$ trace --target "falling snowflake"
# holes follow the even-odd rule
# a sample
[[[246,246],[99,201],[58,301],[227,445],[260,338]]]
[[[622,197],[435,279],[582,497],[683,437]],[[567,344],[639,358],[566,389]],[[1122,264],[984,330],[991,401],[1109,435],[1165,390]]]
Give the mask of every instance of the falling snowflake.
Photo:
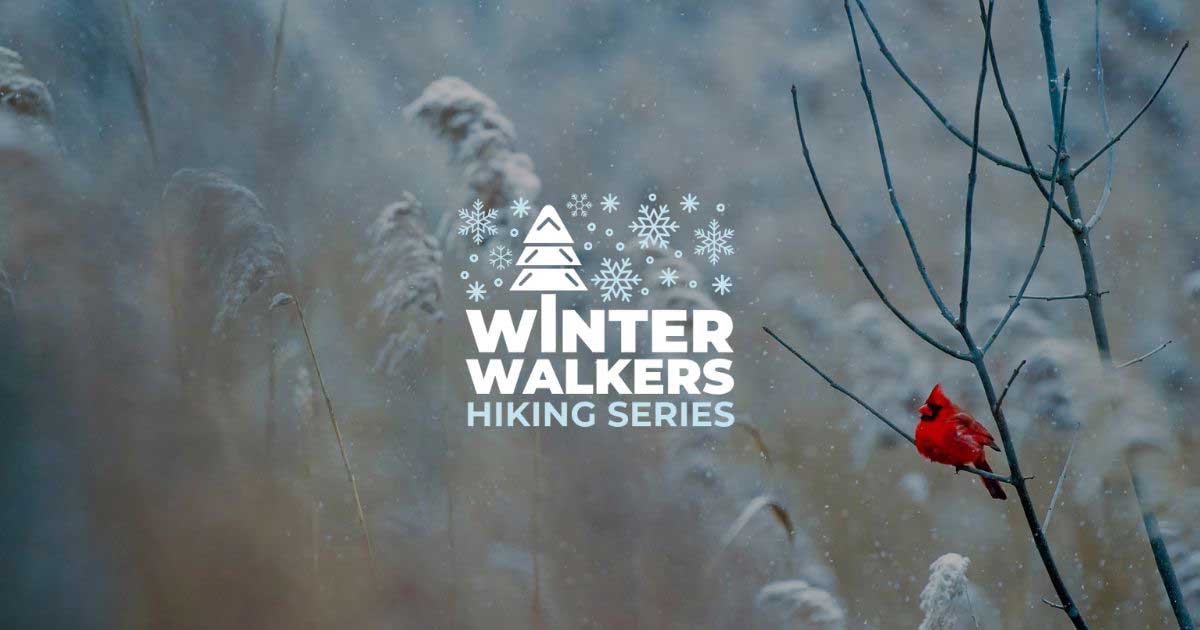
[[[511,249],[503,245],[498,245],[489,251],[489,264],[497,270],[502,270],[511,265],[513,258],[513,253]]]
[[[484,283],[479,281],[470,283],[466,292],[467,298],[474,302],[482,301],[486,299],[487,290]]]
[[[618,199],[615,195],[609,194],[603,197],[601,201],[601,206],[604,211],[611,214],[617,210],[620,203]]]
[[[681,208],[690,214],[691,213],[698,209],[698,200],[696,196],[689,193],[684,196],[681,201]]]
[[[732,280],[722,273],[715,278],[712,284],[713,290],[720,295],[724,296],[731,291],[733,284]]]
[[[669,215],[670,210],[668,206],[662,205],[652,208],[642,204],[638,213],[637,220],[629,226],[639,240],[639,244],[642,249],[654,246],[659,246],[665,248],[669,246],[668,241],[673,232],[677,231],[679,227],[678,223],[672,220]]]
[[[517,198],[519,199],[511,203],[510,209],[514,217],[523,218],[528,215],[530,208],[530,201],[523,198]]]
[[[572,194],[571,199],[566,205],[571,212],[571,216],[577,216],[588,217],[588,209],[592,208],[592,202],[588,199],[588,195],[586,194]]]
[[[497,233],[497,228],[494,222],[497,218],[497,209],[484,210],[484,205],[482,201],[476,200],[471,209],[460,209],[458,214],[461,222],[458,228],[458,234],[469,237],[476,245],[483,243],[486,238]]]
[[[659,279],[662,286],[671,287],[675,286],[678,281],[678,272],[672,268],[665,268],[660,274]]]
[[[633,288],[641,282],[641,277],[633,273],[630,259],[624,258],[618,261],[603,257],[602,264],[602,269],[600,273],[592,277],[591,282],[601,289],[603,302],[607,302],[619,299],[628,302],[631,297]]]
[[[716,265],[721,256],[733,254],[734,250],[729,240],[734,236],[734,230],[728,228],[722,229],[717,220],[713,219],[709,223],[707,229],[695,229],[695,236],[700,240],[695,249],[695,254],[706,256],[710,264]]]

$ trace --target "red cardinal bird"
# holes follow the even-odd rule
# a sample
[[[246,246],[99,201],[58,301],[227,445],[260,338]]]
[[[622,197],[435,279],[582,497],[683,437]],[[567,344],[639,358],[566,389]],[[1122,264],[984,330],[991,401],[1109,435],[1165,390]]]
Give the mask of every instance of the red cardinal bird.
[[[916,447],[921,454],[932,461],[957,467],[970,466],[988,472],[992,470],[986,460],[984,446],[1000,451],[994,438],[982,424],[952,403],[939,384],[934,387],[923,406],[919,408],[920,419],[915,432]],[[998,481],[981,477],[982,483],[994,499],[1006,500],[1006,494]]]

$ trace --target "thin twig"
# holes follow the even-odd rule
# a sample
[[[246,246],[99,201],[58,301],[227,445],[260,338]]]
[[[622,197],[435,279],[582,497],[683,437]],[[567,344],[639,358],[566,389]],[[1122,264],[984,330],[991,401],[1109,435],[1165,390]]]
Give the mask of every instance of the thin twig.
[[[764,326],[763,330],[788,351],[802,362],[824,380],[833,388],[849,398],[878,419],[903,438],[915,446],[916,444],[915,438],[858,396],[840,384],[821,370],[768,327]],[[1012,478],[967,466],[956,469],[1004,483],[1012,484]]]
[[[906,440],[915,446],[915,439],[907,432],[901,428],[855,394],[838,383],[801,354],[769,328],[764,325],[763,330],[787,350],[812,370],[834,389],[846,396],[862,407]]]
[[[285,29],[289,0],[283,0],[281,7],[274,43],[272,71],[268,115],[273,117],[276,109],[276,102],[278,87],[278,73],[284,45]]]
[[[1050,601],[1045,597],[1041,598],[1041,602],[1051,607],[1056,609],[1065,611],[1067,609],[1064,605]]]
[[[1050,101],[1050,111],[1053,122],[1053,130],[1056,137],[1061,132],[1063,125],[1059,114],[1061,110],[1059,93],[1057,83],[1058,76],[1057,61],[1052,34],[1052,20],[1046,0],[1038,0],[1039,18],[1039,28],[1043,43],[1045,61],[1047,69],[1048,94]]]
[[[1024,298],[1024,294],[1033,278],[1045,248],[1047,240],[1051,209],[1055,192],[1056,177],[1050,182],[1050,201],[1045,212],[1039,243],[1032,261],[1018,292],[1015,296],[1010,296],[1013,300],[994,330],[985,342],[981,350],[985,355],[1001,333]],[[1053,173],[1057,174],[1062,163],[1065,140],[1065,126],[1063,126],[1057,135],[1055,144]],[[1069,68],[1065,74],[1063,84],[1064,88],[1061,106],[1060,118],[1065,120],[1067,96],[1069,88],[1070,74]]]
[[[378,586],[378,572],[373,546],[366,523],[365,514],[360,495],[356,478],[353,472],[338,420],[336,416],[331,398],[327,390],[298,296],[292,293],[293,304],[297,312],[317,378],[324,400],[347,476],[350,483],[357,513],[358,522],[363,534],[366,549],[371,568],[373,582]]]
[[[977,180],[980,122],[984,89],[988,70],[988,54],[992,45],[991,28],[991,8],[984,18],[984,44],[974,105],[972,129],[971,156],[966,195],[965,208],[963,262],[961,278],[961,288],[959,310],[956,326],[963,327],[967,325],[971,260],[972,254],[972,228],[974,201]]]
[[[860,80],[860,85],[869,111],[889,201],[900,224],[918,271],[926,287],[942,315],[949,322],[955,325],[956,319],[951,313],[932,282],[921,256],[903,209],[897,197],[872,92],[869,85],[860,47],[855,23],[848,0],[844,0],[844,7],[849,23]]]
[[[1134,359],[1114,366],[1115,369],[1121,369],[1141,362],[1161,351],[1171,344],[1173,340],[1169,339],[1154,349]]]
[[[1103,67],[1100,20],[1101,14],[1101,0],[1095,0],[1094,25],[1094,39],[1096,74],[1098,90],[1097,96],[1099,102],[1103,129],[1107,140],[1111,140],[1111,126],[1106,97],[1106,86]],[[1108,203],[1112,191],[1116,150],[1114,145],[1107,153],[1107,161],[1105,183],[1099,201],[1091,219],[1086,223],[1086,229],[1090,231],[1099,221]]]
[[[991,46],[989,55],[995,82],[1002,106],[1008,118],[1023,159],[1028,167],[1033,170],[1032,158],[1018,119],[1008,96],[999,67],[995,47]],[[1041,177],[1032,177],[1032,180],[1039,192],[1057,214],[1070,225],[1070,218],[1066,210],[1054,201],[1053,184],[1048,190],[1044,185]],[[1061,105],[1056,97],[1054,101],[1057,108],[1052,112],[1056,122],[1054,132],[1055,138],[1063,131],[1057,123],[1060,119],[1061,111]],[[1050,178],[1052,182],[1060,179],[1063,174],[1059,172],[1061,155],[1057,155],[1055,162],[1052,166],[1054,176]],[[1057,75],[1052,75],[1050,81],[1052,86],[1057,86]]]
[[[862,0],[855,0],[858,7],[869,27],[880,51],[898,75],[924,104],[939,122],[954,136],[969,147],[974,144],[969,137],[955,126],[940,110],[907,73],[887,46],[880,32],[873,21]],[[980,154],[997,165],[1027,174],[1036,173],[1041,179],[1049,179],[1049,174],[1035,169],[1029,165],[1024,165],[1003,157],[984,147],[979,147]]]
[[[1022,298],[1024,300],[1056,301],[1082,299],[1085,300],[1089,297],[1087,293],[1078,294],[1055,296],[1033,296],[1027,295]],[[1110,293],[1108,290],[1100,291],[1100,295],[1104,295]],[[1015,295],[1009,295],[1008,298],[1013,298],[1018,297]]]
[[[1022,369],[1028,361],[1023,359],[1013,371],[999,397],[995,406],[997,410],[1001,409],[1004,401],[1011,387]]]
[[[951,356],[964,360],[966,355],[939,342],[919,327],[901,312],[887,296],[868,268],[855,247],[833,214],[813,164],[800,117],[796,86],[792,85],[791,92],[795,119],[802,148],[803,157],[822,206],[832,227],[854,259],[860,270],[885,307],[916,335],[934,347]]]
[[[1065,481],[1073,453],[1077,444],[1080,431],[1080,427],[1076,426],[1072,437],[1072,441],[1066,457],[1055,488],[1050,499],[1049,503],[1042,527],[1044,531],[1048,531],[1051,518]]]
[[[1004,109],[1010,120],[1024,162],[1024,166],[998,156],[984,148],[980,148],[981,154],[999,165],[1030,175],[1042,196],[1050,202],[1055,210],[1065,221],[1069,221],[1066,211],[1052,199],[1042,182],[1051,178],[1048,172],[1037,169],[1034,165],[1018,121],[1006,93],[1000,76],[993,45],[989,54],[993,72]],[[908,76],[887,47],[873,21],[862,0],[855,0],[873,34],[881,52],[904,81],[953,135],[971,147],[970,139],[950,123],[932,102]]]
[[[1125,133],[1129,131],[1154,102],[1165,86],[1181,60],[1183,55],[1189,48],[1191,42],[1185,42],[1166,74],[1152,95],[1132,119],[1114,136],[1094,154],[1071,172],[1070,177],[1075,178],[1092,163],[1107,151],[1111,147],[1121,140]]]

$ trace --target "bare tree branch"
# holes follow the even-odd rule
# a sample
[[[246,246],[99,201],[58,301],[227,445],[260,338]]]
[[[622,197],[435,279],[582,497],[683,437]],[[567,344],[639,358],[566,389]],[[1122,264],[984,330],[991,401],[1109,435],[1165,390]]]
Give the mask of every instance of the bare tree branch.
[[[1072,456],[1078,441],[1080,427],[1076,426],[1072,437],[1072,441],[1066,457],[1055,488],[1050,499],[1045,518],[1042,526],[1043,530],[1048,530],[1051,518],[1061,491],[1068,471]]]
[[[1154,349],[1134,359],[1117,365],[1115,365],[1115,369],[1121,369],[1143,361],[1164,349],[1174,341],[1169,339]]]
[[[856,262],[860,270],[885,307],[916,335],[934,347],[949,355],[965,361],[966,355],[939,342],[905,316],[890,300],[867,267],[853,244],[833,214],[813,164],[800,117],[796,87],[792,85],[791,92],[796,124],[802,147],[802,153],[811,178],[824,210],[831,225]]]
[[[1163,89],[1178,65],[1183,55],[1189,49],[1190,41],[1183,45],[1169,69],[1157,88],[1147,101],[1123,129],[1113,137],[1094,154],[1071,172],[1070,177],[1075,178],[1111,147],[1121,140],[1125,133],[1129,131],[1154,102]]]
[[[1039,18],[1039,29],[1042,37],[1047,74],[1048,90],[1050,102],[1050,112],[1052,117],[1055,136],[1060,133],[1063,125],[1059,114],[1061,110],[1059,93],[1057,85],[1058,74],[1056,56],[1054,49],[1054,41],[1052,35],[1052,20],[1046,0],[1038,0]]]
[[[860,84],[867,104],[874,132],[882,169],[890,203],[901,226],[919,272],[930,294],[944,318],[954,325],[957,320],[951,313],[932,282],[922,259],[903,210],[896,194],[872,92],[869,85],[858,39],[857,30],[848,0],[844,0],[844,7],[849,23],[860,80]]]
[[[1096,74],[1098,90],[1097,95],[1099,103],[1103,128],[1106,140],[1111,140],[1111,126],[1106,97],[1106,86],[1103,67],[1100,20],[1101,14],[1101,0],[1095,0],[1094,25],[1094,39]],[[1108,203],[1112,191],[1116,150],[1114,145],[1107,153],[1107,161],[1105,183],[1099,201],[1091,219],[1086,224],[1086,229],[1090,231],[1099,221]]]
[[[763,326],[763,330],[790,353],[802,362],[825,381],[831,387],[849,398],[910,443],[916,445],[915,438],[866,402],[860,397],[843,386],[819,368],[768,327]],[[958,469],[973,474],[1007,484],[1012,484],[1012,478],[985,471],[969,466],[965,466]]]
[[[1004,108],[1011,122],[1024,162],[1024,166],[998,156],[984,148],[980,148],[980,153],[997,164],[1030,175],[1042,196],[1050,202],[1054,210],[1064,221],[1071,222],[1065,210],[1052,199],[1042,180],[1050,180],[1050,173],[1038,169],[1034,166],[1022,132],[1001,80],[993,46],[989,54],[993,71]],[[869,25],[881,52],[904,81],[953,135],[971,147],[970,139],[951,123],[946,118],[905,72],[888,49],[865,6],[861,0],[856,0],[859,9]]]
[[[1194,623],[1187,608],[1185,598],[1181,588],[1168,550],[1141,476],[1134,469],[1135,463],[1130,461],[1130,474],[1135,495],[1142,513],[1144,528],[1161,577],[1172,609],[1181,630],[1194,630]]]
[[[988,70],[988,53],[992,46],[991,31],[991,18],[990,13],[984,16],[984,43],[973,112],[971,148],[972,149],[966,194],[964,227],[963,268],[961,278],[961,288],[959,310],[956,327],[961,328],[967,325],[970,273],[972,250],[972,228],[974,197],[976,187],[979,150],[979,134],[983,95]]]
[[[1050,200],[1046,210],[1039,242],[1030,266],[1016,295],[1012,296],[1013,300],[994,330],[985,342],[981,351],[986,354],[1022,302],[1025,293],[1035,273],[1046,245],[1054,194],[1054,188],[1057,181],[1056,177],[1051,180],[1050,187]],[[1060,128],[1057,135],[1054,150],[1054,166],[1052,173],[1056,175],[1062,162],[1065,139],[1065,125]],[[1070,73],[1068,68],[1063,83],[1064,89],[1061,104],[1060,119],[1065,120],[1065,111],[1070,78]]]
[[[812,370],[834,389],[851,399],[894,431],[915,446],[915,440],[909,433],[905,431],[855,394],[838,383],[815,365],[770,329],[764,325],[763,330],[787,350]]]
[[[1082,299],[1086,300],[1089,296],[1085,293],[1080,294],[1078,294],[1055,296],[1031,296],[1027,295],[1023,297],[1023,300],[1056,301]],[[1100,295],[1104,295],[1110,293],[1108,290],[1100,291]],[[1018,297],[1015,295],[1009,295],[1008,298],[1013,298]]]
[[[1027,362],[1027,360],[1022,360],[1014,370],[1010,376],[996,403],[996,408],[998,409],[1002,408],[1005,399],[1012,385]]]
[[[1031,155],[1019,122],[1007,94],[999,67],[994,45],[989,54],[994,78],[1003,108],[1009,119],[1023,159],[1032,172],[1033,168]],[[1032,177],[1032,180],[1039,192],[1059,216],[1070,225],[1074,226],[1066,210],[1054,201],[1054,196],[1052,192],[1053,184],[1048,191],[1043,184],[1041,177]],[[1060,179],[1063,174],[1059,172],[1060,167],[1061,155],[1056,155],[1056,159],[1052,167],[1055,176],[1050,178],[1052,182]],[[1058,123],[1061,107],[1056,97],[1055,101],[1057,109],[1052,113],[1055,117],[1055,138],[1062,131]],[[1057,74],[1050,77],[1051,85],[1057,86]]]
[[[881,34],[863,3],[862,0],[855,0],[860,12],[864,17],[881,53],[900,77],[926,106],[938,121],[955,137],[968,146],[976,144],[949,120],[907,73],[887,46]],[[1035,169],[1030,165],[1024,165],[1003,157],[984,147],[979,147],[979,153],[997,165],[1027,174],[1036,173],[1042,179],[1049,179],[1049,174]]]

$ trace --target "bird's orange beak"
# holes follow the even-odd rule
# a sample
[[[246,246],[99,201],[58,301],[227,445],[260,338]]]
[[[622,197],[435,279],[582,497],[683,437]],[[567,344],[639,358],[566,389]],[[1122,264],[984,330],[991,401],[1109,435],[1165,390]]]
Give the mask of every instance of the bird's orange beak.
[[[923,404],[918,410],[919,416],[923,419],[931,419],[933,416],[932,410],[928,404]]]

